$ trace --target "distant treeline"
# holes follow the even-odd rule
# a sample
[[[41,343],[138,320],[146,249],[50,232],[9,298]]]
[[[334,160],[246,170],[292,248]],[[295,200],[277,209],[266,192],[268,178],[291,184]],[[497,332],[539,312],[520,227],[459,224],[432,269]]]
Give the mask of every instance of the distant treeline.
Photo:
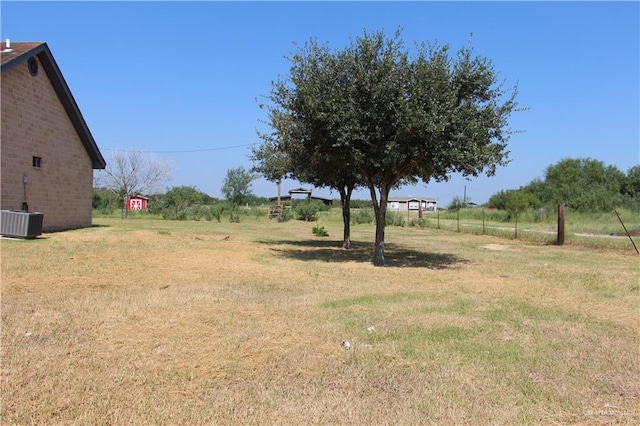
[[[228,218],[232,221],[239,221],[241,215],[266,215],[265,207],[272,203],[268,198],[251,195],[245,195],[243,204],[239,205],[224,199],[212,197],[192,186],[179,186],[170,188],[163,194],[144,195],[148,200],[147,210],[143,213],[160,216],[165,219],[180,220],[215,220],[220,221],[223,216]],[[93,188],[93,209],[102,214],[113,214],[121,210],[123,201],[120,195],[104,188]],[[304,220],[313,220],[318,212],[331,208],[318,200],[308,203],[306,198],[293,199],[293,209],[289,209],[285,219],[296,218]],[[353,208],[371,207],[371,200],[353,200]],[[334,205],[339,206],[340,200],[334,200]]]
[[[502,190],[491,196],[486,205],[495,209],[508,211],[544,208],[553,208],[559,204],[565,204],[569,209],[579,212],[609,212],[617,208],[625,208],[635,212],[640,212],[640,164],[628,170],[626,174],[614,166],[606,166],[603,162],[591,159],[566,159],[545,169],[544,178],[534,180],[530,183],[517,189]],[[164,194],[143,195],[149,197],[148,210],[149,214],[157,214],[169,219],[184,219],[204,214],[216,217],[225,212],[229,213],[239,207],[257,207],[270,205],[269,198],[246,194],[243,206],[232,205],[226,200],[212,197],[192,186],[179,186],[168,189]],[[123,201],[119,195],[105,188],[94,188],[93,201],[93,208],[105,213],[121,210]],[[353,209],[371,208],[371,200],[353,199],[350,204]],[[463,207],[464,201],[457,198],[446,208],[453,209]],[[334,199],[333,206],[340,206],[340,199]],[[294,200],[294,204],[305,200]]]
[[[148,198],[148,213],[157,214],[167,218],[180,219],[196,206],[206,206],[226,211],[232,207],[228,200],[212,197],[192,186],[180,186],[169,188],[165,194],[142,195]],[[123,201],[119,195],[106,188],[93,188],[93,209],[106,214],[121,210]],[[253,195],[246,195],[244,205],[234,207],[259,207],[271,204],[270,200],[266,197],[260,197]],[[356,209],[371,207],[371,200],[352,200],[351,207]],[[303,198],[292,200],[295,205],[307,200]],[[333,206],[340,206],[340,199],[334,199]]]
[[[233,212],[244,206],[256,207],[269,204],[268,198],[251,195],[247,195],[243,206],[235,205],[229,201],[212,197],[192,186],[176,186],[168,189],[166,193],[160,194],[139,194],[148,198],[146,214],[159,215],[167,219],[175,219],[179,220],[204,218],[209,220],[218,219],[224,214],[233,216]],[[104,188],[93,188],[93,209],[105,214],[109,214],[121,210],[124,202],[122,197],[111,190]]]
[[[591,159],[565,159],[549,167],[545,171],[544,178],[534,180],[528,184],[517,189],[500,191],[492,196],[488,202],[488,206],[503,210],[524,210],[534,208],[551,208],[561,203],[573,211],[580,212],[610,212],[617,208],[625,208],[635,212],[640,211],[640,165],[634,166],[628,170],[626,174],[615,166],[606,166],[603,162]]]

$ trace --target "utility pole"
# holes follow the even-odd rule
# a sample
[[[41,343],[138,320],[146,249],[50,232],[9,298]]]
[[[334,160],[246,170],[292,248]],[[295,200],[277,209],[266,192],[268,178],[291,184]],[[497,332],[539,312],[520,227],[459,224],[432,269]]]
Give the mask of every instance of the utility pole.
[[[464,187],[463,205],[464,209],[465,208],[467,207],[467,203],[466,198],[467,200],[466,193],[466,184]]]

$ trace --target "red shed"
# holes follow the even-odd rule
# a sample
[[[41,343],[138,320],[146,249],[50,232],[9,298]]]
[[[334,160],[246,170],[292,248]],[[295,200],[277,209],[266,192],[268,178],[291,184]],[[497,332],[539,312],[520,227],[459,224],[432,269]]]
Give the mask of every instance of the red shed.
[[[148,198],[140,195],[137,195],[130,198],[127,205],[128,210],[145,210],[147,207],[148,202]]]

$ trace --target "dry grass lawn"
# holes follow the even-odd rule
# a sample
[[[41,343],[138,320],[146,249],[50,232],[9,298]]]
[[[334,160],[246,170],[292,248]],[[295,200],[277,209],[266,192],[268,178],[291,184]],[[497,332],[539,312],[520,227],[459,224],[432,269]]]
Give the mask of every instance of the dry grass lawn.
[[[311,223],[244,219],[242,223],[176,222],[142,219],[96,219],[94,228],[49,234],[32,241],[1,240],[1,299],[2,333],[1,364],[1,424],[454,424],[637,424],[640,420],[639,260],[635,252],[603,251],[526,244],[520,241],[413,228],[387,228],[387,268],[372,267],[373,226],[353,226],[354,249],[339,249],[340,219],[323,222],[331,237],[314,238]],[[352,344],[350,351],[340,345],[344,339]]]

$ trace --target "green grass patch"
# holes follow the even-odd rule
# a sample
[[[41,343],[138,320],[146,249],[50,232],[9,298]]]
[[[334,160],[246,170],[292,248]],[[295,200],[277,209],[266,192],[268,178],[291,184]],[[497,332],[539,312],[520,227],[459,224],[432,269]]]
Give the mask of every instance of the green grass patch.
[[[321,304],[321,307],[326,308],[338,309],[339,308],[347,308],[353,306],[365,306],[404,302],[408,301],[423,300],[425,296],[423,294],[411,293],[395,293],[390,295],[374,294],[369,294],[361,296],[337,300],[326,301]]]

